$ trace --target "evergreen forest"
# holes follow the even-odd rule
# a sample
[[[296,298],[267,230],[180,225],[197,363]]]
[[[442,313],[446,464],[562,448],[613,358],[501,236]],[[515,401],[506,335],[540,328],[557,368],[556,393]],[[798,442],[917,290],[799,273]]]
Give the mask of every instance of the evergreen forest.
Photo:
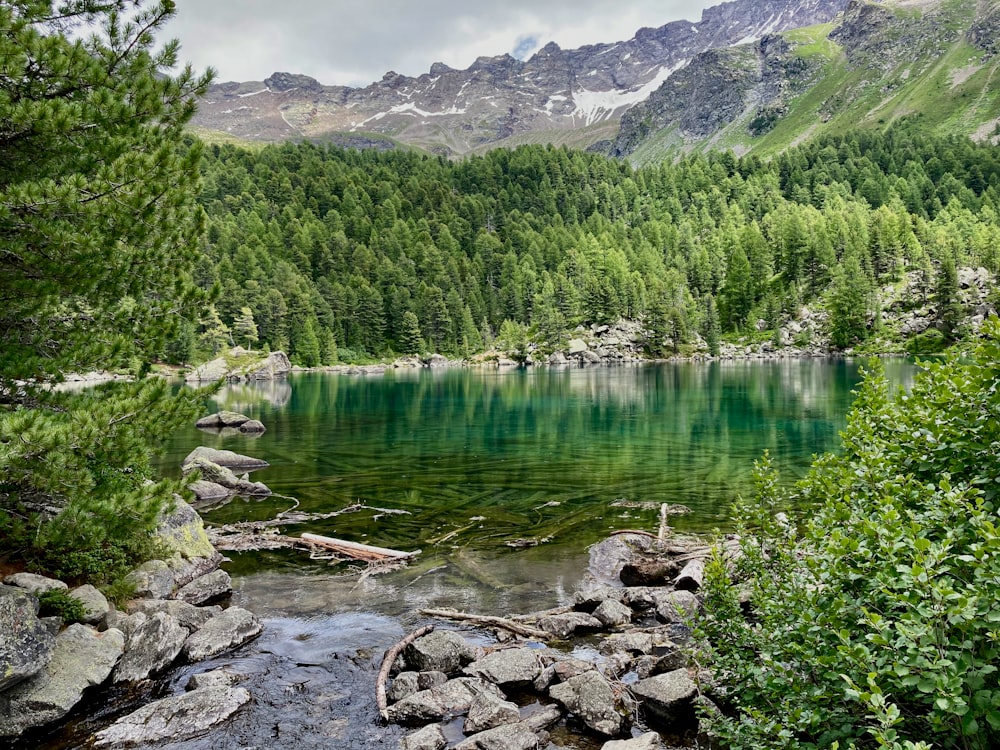
[[[934,344],[945,346],[958,336],[963,312],[955,307],[956,267],[1000,268],[1000,150],[964,139],[926,137],[905,124],[881,133],[861,132],[809,142],[769,161],[718,153],[637,169],[603,156],[553,147],[527,146],[454,162],[412,151],[353,151],[305,142],[250,150],[226,144],[207,147],[201,201],[209,221],[194,281],[205,290],[218,289],[217,303],[197,330],[186,327],[165,354],[175,363],[210,354],[232,343],[286,350],[298,365],[312,366],[431,351],[464,357],[490,347],[497,334],[528,339],[543,352],[559,348],[575,325],[642,319],[651,357],[691,352],[719,335],[773,331],[805,304],[828,310],[829,341],[835,347],[857,346],[870,338],[895,343],[900,334],[882,325],[877,291],[915,273],[921,293],[912,305],[932,305],[936,319]]]

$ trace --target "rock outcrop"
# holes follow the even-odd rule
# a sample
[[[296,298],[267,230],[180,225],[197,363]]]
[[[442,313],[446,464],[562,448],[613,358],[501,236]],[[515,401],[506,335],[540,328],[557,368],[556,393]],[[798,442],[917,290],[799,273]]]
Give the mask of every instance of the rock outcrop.
[[[55,645],[55,638],[37,617],[39,606],[37,598],[23,590],[9,586],[0,586],[0,692],[7,690],[22,681],[36,674],[47,665],[52,656]]]

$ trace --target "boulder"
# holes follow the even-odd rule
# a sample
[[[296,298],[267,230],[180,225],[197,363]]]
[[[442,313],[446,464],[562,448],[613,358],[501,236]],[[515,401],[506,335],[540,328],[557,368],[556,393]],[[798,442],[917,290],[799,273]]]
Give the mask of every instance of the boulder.
[[[266,428],[264,424],[258,420],[251,419],[240,425],[239,429],[240,433],[258,435],[266,432]]]
[[[419,680],[419,673],[410,671],[398,673],[387,691],[386,695],[388,703],[395,703],[403,699],[420,691]]]
[[[621,733],[624,726],[624,719],[614,692],[604,677],[595,671],[589,671],[549,688],[549,695],[577,717],[589,728],[596,732],[613,737]]]
[[[542,672],[543,667],[540,661],[537,649],[521,648],[495,651],[469,664],[463,671],[467,675],[482,678],[501,687],[524,687],[530,685]]]
[[[568,657],[563,657],[546,667],[536,679],[533,686],[536,691],[543,693],[552,683],[563,682],[589,671],[597,669],[594,663],[580,659]]]
[[[548,359],[548,363],[551,365],[563,365],[567,363],[567,359],[564,353],[560,351],[556,351],[551,354]]]
[[[168,597],[175,588],[175,575],[167,563],[161,560],[152,560],[144,563],[126,576],[125,580],[133,586],[137,596],[144,598],[161,599]]]
[[[74,623],[56,637],[51,659],[43,669],[0,695],[0,736],[10,736],[19,734],[27,729],[44,725],[62,718],[80,701],[86,688],[98,685],[105,681],[122,655],[124,646],[124,637],[120,630],[112,629],[99,633],[85,625]]]
[[[185,685],[185,689],[189,691],[211,688],[230,687],[235,684],[238,678],[234,675],[222,669],[211,670],[211,671],[194,674],[190,677]]]
[[[676,561],[655,559],[656,560],[640,560],[624,564],[619,576],[622,583],[627,586],[661,586],[676,577],[681,567]]]
[[[410,644],[404,649],[403,656],[408,665],[418,671],[438,671],[453,675],[465,664],[472,662],[475,657],[475,650],[456,632],[444,630],[436,630]]]
[[[603,640],[600,646],[600,652],[604,654],[621,653],[632,655],[644,655],[653,653],[654,639],[652,634],[641,632],[614,634]]]
[[[36,596],[16,587],[0,586],[0,693],[37,673],[46,666],[52,656],[55,645],[55,636],[37,616],[39,605]]]
[[[227,488],[214,482],[208,481],[203,479],[199,479],[189,484],[188,489],[195,494],[196,501],[200,504],[204,504],[227,498],[234,494]]]
[[[623,601],[624,591],[619,588],[614,588],[610,586],[600,584],[592,586],[586,590],[577,592],[574,597],[574,609],[588,613],[592,613],[602,604],[606,601],[614,601],[620,603]]]
[[[209,540],[201,518],[191,505],[175,494],[173,506],[161,514],[156,531],[157,545],[164,551],[168,564],[174,572],[175,586],[182,586],[199,576],[217,568],[222,559]]]
[[[539,738],[533,730],[526,723],[519,723],[499,727],[485,731],[467,738],[454,746],[452,750],[536,750],[541,746]]]
[[[612,600],[606,600],[593,611],[593,617],[597,620],[606,628],[613,628],[628,625],[631,621],[633,613],[631,608],[619,602]]]
[[[140,681],[166,668],[175,660],[189,634],[173,617],[163,612],[158,612],[148,616],[138,611],[126,619],[122,624],[125,640],[125,653],[116,666],[112,675],[113,682],[121,682]]]
[[[110,606],[105,596],[95,587],[89,584],[85,584],[69,591],[69,595],[83,604],[85,612],[82,622],[95,625],[103,621],[110,610]]]
[[[518,723],[520,719],[519,709],[514,703],[498,698],[493,695],[484,694],[475,698],[470,707],[463,726],[464,733],[470,735],[500,726]]]
[[[601,750],[664,750],[664,744],[659,734],[655,732],[648,732],[638,737],[627,740],[614,740],[606,742],[601,748]]]
[[[556,706],[551,704],[545,705],[536,704],[537,710],[532,711],[525,719],[523,723],[535,732],[541,732],[547,729],[561,720],[563,716],[562,711]]]
[[[121,718],[109,727],[97,733],[95,737],[95,748],[121,748],[144,747],[167,741],[182,742],[199,736],[230,717],[250,700],[250,693],[244,688],[217,687],[201,689],[161,699],[148,704],[128,715]]]
[[[271,380],[280,377],[284,376],[291,372],[292,366],[288,357],[283,351],[276,351],[269,354],[265,360],[258,365],[248,368],[245,374],[245,378],[249,381]]]
[[[198,471],[200,476],[203,480],[226,487],[231,493],[253,497],[268,497],[271,493],[270,489],[262,483],[239,478],[232,470],[227,467],[217,464],[202,457],[196,457],[189,462],[184,464],[184,472]]]
[[[236,453],[232,451],[215,449],[200,446],[193,449],[182,462],[182,469],[187,471],[189,466],[193,464],[196,459],[203,459],[214,464],[236,471],[252,471],[269,467],[268,461]]]
[[[701,605],[696,596],[689,591],[674,591],[657,596],[655,605],[657,614],[664,621],[670,623],[682,623],[690,621],[700,610]]]
[[[410,695],[389,707],[388,712],[389,720],[395,723],[406,724],[425,724],[442,720],[467,711],[478,696],[486,694],[491,695],[499,700],[506,699],[496,686],[477,678],[464,677],[451,680],[444,684]]]
[[[195,605],[201,604],[211,599],[230,593],[232,589],[232,583],[230,575],[222,569],[218,569],[192,581],[179,589],[173,594],[173,598],[182,601]]]
[[[579,355],[589,350],[587,343],[583,339],[575,338],[569,341],[567,350],[569,356],[574,356]]]
[[[197,607],[185,602],[173,600],[141,599],[129,602],[127,610],[131,613],[140,612],[150,616],[160,612],[170,615],[178,624],[189,632],[193,632],[199,629],[208,621],[223,611],[219,606],[206,607]]]
[[[230,607],[207,621],[201,628],[190,635],[185,642],[182,650],[185,657],[192,662],[197,662],[240,646],[262,633],[263,626],[259,619],[249,611],[239,607]]]
[[[37,595],[50,590],[68,590],[67,584],[62,581],[33,573],[22,572],[9,575],[3,579],[3,583],[9,586],[20,588]]]
[[[441,750],[448,744],[440,726],[436,724],[432,724],[415,731],[405,736],[400,742],[400,750]]]
[[[557,638],[564,639],[578,630],[599,630],[602,626],[601,622],[583,612],[570,612],[562,614],[551,615],[541,618],[538,622],[538,627],[550,633]]]
[[[196,423],[196,428],[202,428],[215,429],[227,427],[239,427],[251,420],[250,418],[242,414],[225,410],[200,418]]]
[[[199,366],[185,377],[186,382],[211,382],[220,380],[227,377],[229,370],[228,364],[224,358],[217,358]]]
[[[631,691],[640,703],[648,720],[673,729],[678,723],[686,725],[696,720],[694,700],[699,690],[686,669],[678,669],[674,671],[641,680],[631,687]]]

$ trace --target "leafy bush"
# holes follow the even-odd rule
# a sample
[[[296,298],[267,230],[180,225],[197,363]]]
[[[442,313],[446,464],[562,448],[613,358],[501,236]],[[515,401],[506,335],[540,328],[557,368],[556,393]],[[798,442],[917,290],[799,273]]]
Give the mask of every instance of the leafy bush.
[[[81,622],[87,617],[87,609],[81,601],[73,597],[65,590],[48,590],[38,596],[40,608],[38,613],[42,616],[59,616],[64,623]]]
[[[916,335],[909,339],[906,343],[906,352],[912,356],[926,356],[940,353],[947,348],[947,344],[944,334],[937,329],[931,328],[924,332]]]
[[[757,501],[739,506],[744,555],[732,577],[719,560],[709,565],[704,633],[712,644],[708,657],[723,688],[718,692],[728,717],[713,722],[712,730],[733,748],[890,747],[990,748],[1000,746],[1000,678],[996,664],[1000,651],[1000,612],[995,603],[1000,574],[1000,534],[995,521],[1000,478],[1000,325],[994,317],[984,329],[984,338],[965,360],[955,356],[927,366],[910,393],[891,393],[878,365],[865,379],[843,435],[844,454],[820,458],[798,489],[800,500],[813,509],[800,530],[774,522],[773,509],[782,502],[766,461],[757,467]],[[752,621],[735,614],[731,578],[744,576],[751,593]]]

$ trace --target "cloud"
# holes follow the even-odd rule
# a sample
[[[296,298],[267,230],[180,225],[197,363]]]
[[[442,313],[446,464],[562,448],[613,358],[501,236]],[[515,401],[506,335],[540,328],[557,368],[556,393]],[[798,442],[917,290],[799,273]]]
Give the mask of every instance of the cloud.
[[[515,58],[523,61],[540,48],[541,46],[536,35],[523,36],[518,38],[513,49],[510,54]]]
[[[479,56],[495,56],[509,50],[526,55],[551,40],[564,48],[628,39],[642,26],[656,27],[681,18],[697,21],[709,1],[633,0],[624,4],[611,0],[508,0],[503,3],[471,3],[466,0],[330,0],[322,3],[315,0],[177,0],[178,14],[164,34],[181,40],[181,59],[200,69],[210,66],[219,71],[219,80],[261,80],[276,71],[304,73],[324,83],[363,86],[382,77],[388,69],[413,77],[428,71],[432,62],[442,62],[459,69],[467,68]]]

